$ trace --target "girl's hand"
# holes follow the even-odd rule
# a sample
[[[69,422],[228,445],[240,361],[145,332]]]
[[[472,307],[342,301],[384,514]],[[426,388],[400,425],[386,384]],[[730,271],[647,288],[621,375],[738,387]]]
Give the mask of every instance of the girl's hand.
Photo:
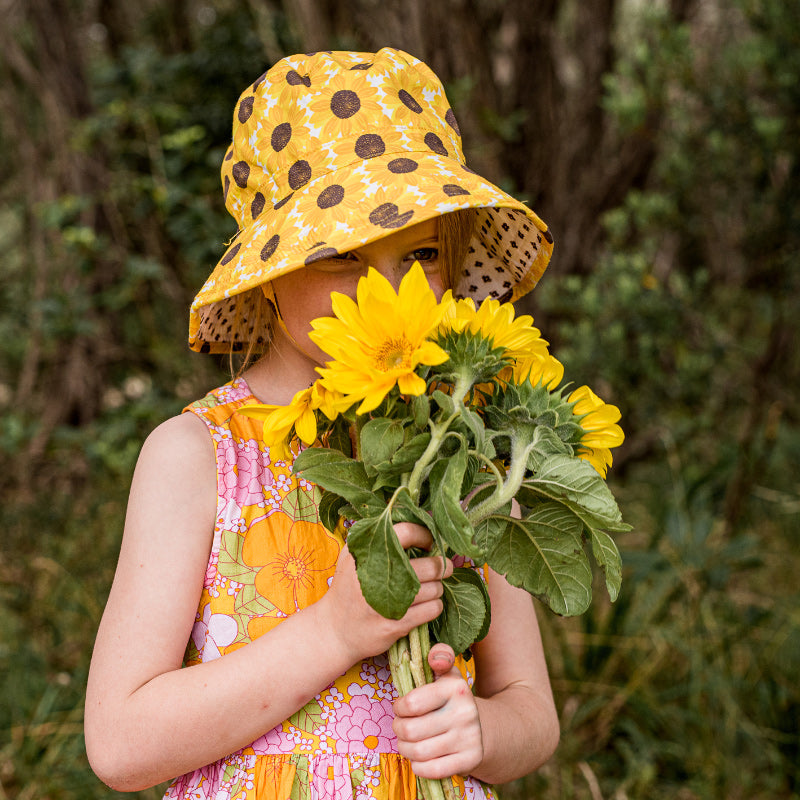
[[[446,778],[455,774],[468,775],[482,762],[484,755],[482,732],[477,705],[470,688],[455,665],[453,649],[443,643],[432,646],[428,659],[429,663],[436,676],[435,682],[415,689],[394,702],[395,719],[392,726],[398,740],[398,752],[410,760],[413,772],[420,777],[435,779]]]
[[[435,619],[442,611],[442,578],[452,575],[453,567],[451,560],[438,557],[411,558],[411,563],[421,583],[418,593],[405,615],[398,620],[386,619],[368,605],[364,599],[358,579],[354,560],[345,545],[339,556],[330,590],[314,605],[324,612],[327,624],[331,625],[345,648],[351,663],[385,652],[393,643],[416,627]],[[422,526],[410,523],[399,523],[394,526],[403,549],[414,546],[428,551],[433,544],[430,532]]]

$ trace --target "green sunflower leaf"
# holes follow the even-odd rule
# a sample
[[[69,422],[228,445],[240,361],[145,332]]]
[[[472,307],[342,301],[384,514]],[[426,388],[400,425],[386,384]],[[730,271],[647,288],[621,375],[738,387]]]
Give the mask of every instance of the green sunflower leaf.
[[[620,590],[622,577],[621,572],[621,558],[617,546],[611,537],[606,533],[596,529],[591,529],[591,535],[592,551],[595,559],[603,570],[607,589],[609,596],[612,601],[616,600]]]
[[[536,474],[523,483],[517,495],[518,501],[527,506],[534,506],[541,498],[553,500],[564,505],[582,520],[589,530],[593,531],[597,529],[620,532],[630,530],[630,526],[622,522],[620,511],[614,498],[603,479],[592,466],[585,461],[561,455],[551,455],[539,462]]]
[[[555,502],[538,504],[525,519],[507,518],[508,525],[486,560],[494,570],[504,575],[512,585],[523,588],[546,604],[557,614],[568,616],[580,614],[588,608],[591,600],[592,573],[583,545],[582,537],[583,523],[569,509]]]
[[[421,525],[430,531],[434,544],[434,548],[438,549],[439,553],[445,553],[447,549],[447,543],[439,533],[432,515],[415,504],[410,495],[407,488],[402,487],[394,494],[392,516],[393,522],[409,522]]]
[[[412,404],[414,420],[414,424],[418,430],[424,430],[427,426],[430,415],[430,401],[428,395],[424,393],[414,397]]]
[[[340,415],[333,423],[327,441],[327,446],[331,449],[339,450],[344,455],[348,457],[352,457],[352,442],[350,436],[351,425],[345,417]]]
[[[371,481],[361,463],[345,456],[340,451],[323,448],[308,448],[298,455],[293,466],[293,471],[308,480],[329,491],[336,493],[358,508],[361,505],[370,505],[375,502],[371,490]]]
[[[388,463],[403,443],[404,437],[403,425],[401,421],[382,418],[370,420],[360,431],[361,451],[361,457],[368,473],[380,470],[381,466]]]
[[[386,508],[380,515],[356,521],[348,531],[347,541],[348,549],[355,559],[357,572],[363,595],[369,605],[384,617],[398,619],[403,616],[413,601],[420,587],[420,583],[411,565],[409,558],[403,549],[393,527],[390,509]]]
[[[340,496],[332,492],[325,491],[323,494],[319,504],[319,519],[328,531],[333,532],[337,526],[341,513],[341,509],[346,505],[346,501]]]
[[[391,465],[394,470],[399,473],[410,471],[425,451],[430,441],[431,437],[430,433],[425,432],[416,435],[407,443],[398,449],[391,459]]]
[[[504,534],[509,523],[507,517],[510,510],[510,502],[504,509],[500,509],[497,514],[485,518],[475,525],[475,541],[477,546],[485,553],[491,553]]]
[[[487,589],[479,574],[472,568],[456,568],[451,576],[443,580],[443,612],[432,624],[433,633],[437,641],[449,644],[457,655],[462,653],[475,642],[483,638],[488,631],[491,617],[491,605]]]
[[[473,543],[474,531],[461,506],[460,497],[462,484],[468,463],[468,454],[465,446],[461,446],[451,457],[438,459],[429,475],[431,511],[438,531],[450,547],[458,554],[477,559],[482,557],[482,553]]]

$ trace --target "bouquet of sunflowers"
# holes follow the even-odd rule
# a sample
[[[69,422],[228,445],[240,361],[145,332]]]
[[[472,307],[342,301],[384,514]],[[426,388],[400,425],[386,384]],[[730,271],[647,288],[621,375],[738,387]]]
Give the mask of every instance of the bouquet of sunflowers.
[[[455,300],[448,291],[439,303],[416,262],[395,292],[387,280],[372,268],[359,282],[356,301],[336,292],[331,296],[334,316],[313,320],[311,338],[331,358],[311,387],[296,394],[289,406],[247,406],[242,413],[263,420],[265,443],[283,453],[294,435],[308,446],[296,458],[293,470],[324,489],[319,516],[331,531],[342,517],[348,520],[347,541],[366,601],[383,616],[398,619],[406,612],[420,585],[394,530],[394,522],[413,521],[429,529],[435,544],[432,554],[462,557],[477,565],[486,564],[563,616],[583,613],[591,601],[592,574],[587,548],[604,573],[608,594],[615,600],[621,584],[621,559],[611,534],[629,530],[604,479],[613,449],[623,441],[618,409],[601,401],[586,385],[570,392],[562,386],[563,366],[550,354],[530,316],[515,317],[514,307],[488,298],[477,310],[471,300]],[[395,644],[389,654],[393,680],[401,695],[433,679],[426,658],[432,640],[448,643],[458,655],[487,634],[490,618],[489,596],[478,572],[463,566],[444,581],[443,614]],[[422,781],[427,800],[450,795],[449,782]]]

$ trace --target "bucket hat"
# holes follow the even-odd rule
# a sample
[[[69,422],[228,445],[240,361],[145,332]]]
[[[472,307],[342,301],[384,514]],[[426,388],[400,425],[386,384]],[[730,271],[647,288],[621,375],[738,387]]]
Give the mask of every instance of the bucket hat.
[[[459,281],[453,288],[455,296],[471,296],[478,302],[488,297],[516,300],[536,285],[550,258],[554,241],[545,224],[531,209],[465,166],[459,127],[440,82],[427,65],[403,51],[386,47],[376,53],[324,52],[292,56],[279,61],[243,92],[234,110],[232,142],[225,155],[221,173],[226,206],[238,224],[238,232],[190,307],[189,347],[200,352],[228,352],[246,347],[257,334],[248,321],[262,297],[261,284],[335,254],[342,254],[411,225],[458,209],[476,209],[477,220]]]

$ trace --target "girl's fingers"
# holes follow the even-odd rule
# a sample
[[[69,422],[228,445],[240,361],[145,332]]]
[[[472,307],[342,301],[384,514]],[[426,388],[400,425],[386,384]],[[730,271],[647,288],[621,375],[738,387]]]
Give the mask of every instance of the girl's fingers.
[[[479,756],[476,750],[476,754],[468,753],[454,753],[430,760],[418,761],[410,758],[410,765],[414,774],[419,777],[435,780],[448,778],[453,775],[468,774],[482,761],[482,751]]]
[[[417,688],[410,693],[395,700],[394,707],[396,718],[414,718],[424,716],[443,707],[447,702],[449,698],[447,687],[437,683],[431,683]],[[409,733],[418,728],[414,726],[403,724],[402,729],[404,734]],[[466,691],[470,691],[465,683]]]
[[[420,557],[411,559],[411,563],[418,577],[421,582],[434,581],[440,581],[444,578],[449,577],[453,572],[453,565],[451,560],[447,558],[435,557]]]
[[[441,643],[437,643],[431,649],[428,656],[428,662],[437,677],[444,675],[454,667],[455,661],[455,655],[453,649],[448,645]]]
[[[429,530],[423,526],[413,523],[403,522],[394,524],[395,531],[403,548],[417,547],[428,551],[433,546],[433,540]]]

